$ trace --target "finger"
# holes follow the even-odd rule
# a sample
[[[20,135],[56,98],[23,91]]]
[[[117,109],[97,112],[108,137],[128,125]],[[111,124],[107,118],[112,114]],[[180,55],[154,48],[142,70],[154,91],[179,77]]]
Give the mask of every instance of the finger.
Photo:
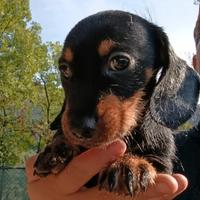
[[[173,197],[173,195],[177,192],[179,187],[178,184],[178,183],[174,177],[170,175],[164,174],[158,174],[157,178],[156,179],[155,184],[149,187],[147,191],[138,195],[138,199],[136,200],[150,199],[163,197],[166,199]]]
[[[39,180],[40,178],[39,176],[35,175],[34,174],[34,167],[33,167],[35,162],[37,158],[37,156],[34,156],[32,157],[26,161],[26,165],[25,169],[27,178],[27,181],[28,183]]]
[[[67,194],[73,193],[77,191],[88,181],[102,169],[121,155],[126,151],[126,146],[124,142],[119,140],[117,140],[103,149],[104,148],[93,148],[85,152],[74,158],[62,172],[56,176],[56,181],[55,185],[59,188],[60,192]]]
[[[62,198],[59,193],[56,193],[52,188],[52,182],[50,185],[49,181],[45,181],[44,179],[40,179],[37,181],[32,182],[27,185],[27,189],[28,195],[31,199],[32,200],[47,200],[45,199],[52,200],[57,200],[57,199],[61,200]]]
[[[77,192],[74,194],[68,195],[68,199],[73,200],[80,200],[78,199],[85,200],[92,200],[96,199],[107,200],[132,200],[132,199],[125,196],[120,196],[110,192],[108,192],[104,190],[98,191],[100,190],[96,187],[92,188],[91,188],[84,191],[78,192]]]
[[[172,199],[183,191],[187,186],[187,180],[184,176],[180,175],[175,175],[171,176],[166,174],[159,174],[156,180],[156,181],[155,185],[150,187],[147,192],[139,194],[135,199],[140,200],[144,200],[148,199],[155,200],[168,199]],[[78,199],[79,196],[83,197],[83,199],[81,200],[98,199],[100,195],[101,196],[101,200],[108,200],[106,199],[113,200],[117,200],[122,199],[127,200],[131,200],[131,198],[126,196],[127,197],[120,197],[114,193],[110,193],[104,190],[98,192],[98,188],[93,188],[88,190],[84,190],[83,192],[79,192],[74,195],[71,195],[72,199],[73,200]]]
[[[186,189],[188,185],[188,181],[186,177],[180,174],[174,174],[173,176],[176,180],[178,184],[178,186],[179,186],[177,191],[176,192],[173,196],[173,198],[174,198],[180,194]]]

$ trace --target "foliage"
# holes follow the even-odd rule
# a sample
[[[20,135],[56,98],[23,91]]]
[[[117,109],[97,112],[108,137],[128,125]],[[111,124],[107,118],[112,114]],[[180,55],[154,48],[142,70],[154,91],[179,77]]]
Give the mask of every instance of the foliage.
[[[61,47],[59,43],[51,43],[43,44],[40,37],[41,28],[39,24],[32,21],[28,0],[1,0],[0,3],[0,165],[21,165],[26,155],[37,151],[38,147],[47,142],[47,141],[50,136],[49,129],[48,130],[49,124],[59,111],[63,100],[63,95],[59,80],[58,73],[56,66],[57,61]]]
[[[188,121],[186,122],[179,127],[178,129],[181,131],[185,131],[189,130],[194,126]]]

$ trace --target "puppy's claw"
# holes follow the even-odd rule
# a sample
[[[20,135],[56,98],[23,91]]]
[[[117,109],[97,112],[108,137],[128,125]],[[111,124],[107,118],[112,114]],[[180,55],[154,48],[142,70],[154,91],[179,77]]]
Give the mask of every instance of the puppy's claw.
[[[140,168],[140,182],[139,180],[140,184],[140,187],[141,191],[145,192],[147,189],[148,183],[150,176],[149,178],[149,173],[148,172],[146,168],[145,170],[145,166],[141,165]]]
[[[115,191],[116,185],[117,187],[119,173],[119,169],[115,168],[114,168],[109,172],[108,179],[108,184],[109,190],[111,193],[114,189]]]
[[[130,195],[128,196],[133,197],[135,196],[140,192],[146,191],[147,187],[154,182],[155,176],[156,176],[156,172],[153,166],[144,159],[143,158],[133,157],[127,155],[115,162],[105,170],[102,173],[102,175],[99,182],[100,186],[100,188],[103,188],[111,192],[115,192],[120,195]]]
[[[99,179],[99,190],[101,190],[106,179],[107,175],[106,171],[104,171],[100,174]]]
[[[125,167],[124,170],[125,180],[125,184],[127,189],[130,196],[132,197],[134,196],[134,192],[133,190],[134,186],[134,182],[135,176],[134,178],[133,174],[129,168]]]

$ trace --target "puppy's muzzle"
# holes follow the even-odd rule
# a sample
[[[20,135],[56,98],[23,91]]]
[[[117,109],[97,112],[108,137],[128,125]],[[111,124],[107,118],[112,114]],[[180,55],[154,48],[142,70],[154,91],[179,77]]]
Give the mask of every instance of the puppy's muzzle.
[[[70,126],[71,124],[71,131],[74,136],[78,138],[82,138],[89,139],[93,137],[95,133],[96,129],[97,122],[97,118],[93,116],[89,116],[91,117],[84,117],[81,119],[74,121],[76,122],[72,121],[71,120]]]

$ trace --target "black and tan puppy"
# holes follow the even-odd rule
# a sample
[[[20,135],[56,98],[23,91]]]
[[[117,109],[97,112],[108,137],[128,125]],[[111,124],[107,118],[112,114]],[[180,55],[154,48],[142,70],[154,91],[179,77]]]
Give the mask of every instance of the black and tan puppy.
[[[175,156],[175,146],[172,131],[189,118],[196,108],[199,90],[199,76],[175,55],[169,46],[168,38],[161,28],[136,15],[120,11],[105,11],[88,17],[77,24],[67,36],[59,63],[62,83],[66,98],[61,112],[52,125],[52,129],[59,129],[51,144],[40,154],[35,164],[35,173],[41,176],[60,172],[74,156],[91,147],[106,145],[117,139],[123,139],[127,145],[127,153],[102,171],[98,177],[100,187],[121,194],[134,196],[140,191],[144,191],[154,180],[158,172],[172,173],[173,163]]]

